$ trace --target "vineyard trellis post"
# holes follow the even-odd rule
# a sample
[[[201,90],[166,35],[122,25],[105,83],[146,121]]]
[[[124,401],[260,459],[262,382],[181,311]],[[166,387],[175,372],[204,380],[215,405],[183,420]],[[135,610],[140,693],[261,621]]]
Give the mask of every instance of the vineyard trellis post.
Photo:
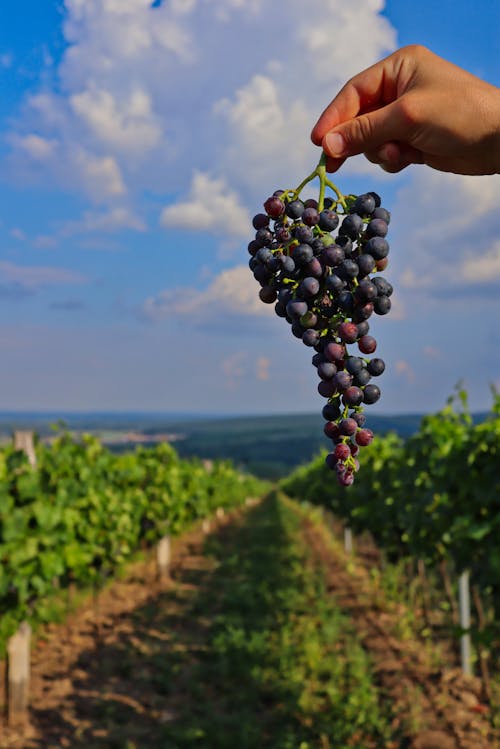
[[[156,549],[157,573],[159,578],[164,578],[168,576],[171,559],[171,542],[170,538],[167,534],[159,540]]]
[[[468,675],[472,675],[471,654],[471,645],[470,628],[471,624],[470,617],[470,588],[469,584],[470,574],[468,570],[464,570],[460,575],[459,580],[459,602],[460,626],[462,631],[460,643],[461,657],[461,664],[464,674]]]
[[[14,449],[22,451],[27,455],[30,465],[34,468],[36,468],[36,455],[34,443],[34,433],[31,431],[25,431],[19,430],[14,432],[13,439]]]
[[[345,526],[344,531],[344,549],[347,554],[352,554],[353,550],[353,543],[352,530],[349,526]]]
[[[9,640],[7,646],[7,721],[9,726],[24,726],[28,721],[29,692],[30,678],[30,659],[31,637],[31,626],[25,621],[19,625],[17,632]]]

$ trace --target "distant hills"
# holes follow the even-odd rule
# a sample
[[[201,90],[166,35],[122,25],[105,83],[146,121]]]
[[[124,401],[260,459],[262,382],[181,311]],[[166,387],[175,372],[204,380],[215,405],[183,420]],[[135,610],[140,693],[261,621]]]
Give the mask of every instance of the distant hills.
[[[5,442],[15,429],[32,429],[43,438],[54,433],[52,425],[56,424],[77,434],[85,431],[95,433],[114,450],[131,450],[137,442],[148,444],[165,438],[172,442],[182,457],[196,456],[209,459],[230,459],[241,468],[263,477],[274,479],[285,475],[299,465],[308,462],[323,448],[328,448],[331,443],[323,434],[323,420],[320,413],[222,417],[214,415],[201,416],[187,413],[100,413],[40,412],[36,413],[0,412],[0,434]],[[423,414],[403,414],[393,416],[369,415],[367,424],[377,435],[393,431],[405,438],[417,431]],[[481,421],[487,414],[475,414],[475,420]]]

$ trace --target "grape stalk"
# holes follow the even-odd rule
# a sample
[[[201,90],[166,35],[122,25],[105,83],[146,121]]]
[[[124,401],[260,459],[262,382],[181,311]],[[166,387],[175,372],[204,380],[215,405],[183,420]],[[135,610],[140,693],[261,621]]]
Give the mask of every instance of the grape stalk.
[[[350,486],[359,467],[358,455],[360,448],[372,443],[374,433],[365,426],[364,406],[377,402],[381,394],[379,386],[371,381],[384,373],[386,363],[380,358],[370,356],[376,352],[377,342],[369,333],[369,319],[373,314],[384,315],[390,311],[393,286],[379,273],[387,269],[389,246],[386,238],[391,214],[382,206],[380,197],[374,191],[358,195],[343,195],[327,176],[324,153],[316,169],[295,189],[277,190],[264,203],[265,212],[253,216],[255,236],[248,246],[250,269],[260,286],[259,297],[265,304],[275,304],[275,313],[290,324],[292,334],[315,351],[312,360],[319,376],[318,393],[327,400],[322,411],[325,421],[324,432],[333,442],[333,450],[326,456],[326,463],[336,474],[341,486]],[[300,195],[305,186],[319,178],[319,199],[301,199]],[[353,353],[348,347],[355,345],[358,351]]]

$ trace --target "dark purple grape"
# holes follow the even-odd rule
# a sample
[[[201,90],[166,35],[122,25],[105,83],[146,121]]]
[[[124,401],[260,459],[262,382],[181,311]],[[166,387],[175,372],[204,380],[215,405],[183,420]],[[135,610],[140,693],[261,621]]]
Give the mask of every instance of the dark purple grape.
[[[251,257],[248,264],[250,269],[253,271],[259,264],[258,260],[254,257]]]
[[[314,258],[313,251],[310,245],[303,243],[293,248],[292,255],[295,263],[299,266],[303,266],[307,264]]]
[[[291,329],[292,333],[296,338],[301,339],[302,339],[303,335],[305,332],[305,330],[300,323],[299,320],[293,320],[292,322]]]
[[[337,274],[333,273],[326,277],[325,282],[325,288],[329,291],[333,292],[335,294],[339,292],[345,287],[345,283]]]
[[[321,238],[322,237],[315,237],[310,243],[313,250],[314,255],[317,257],[321,254],[325,247],[325,246]]]
[[[345,418],[340,421],[339,426],[339,430],[341,435],[346,436],[351,436],[356,433],[358,426],[355,420],[351,418]]]
[[[329,196],[324,198],[324,208],[327,209],[331,209],[335,204],[335,200]]]
[[[377,276],[372,279],[373,284],[377,287],[378,293],[381,296],[390,296],[393,292],[393,288],[391,284],[386,279],[381,276]]]
[[[263,265],[259,263],[255,268],[253,272],[254,277],[259,283],[263,284],[267,284],[271,277],[271,275],[267,268]]]
[[[284,212],[285,206],[282,200],[278,196],[274,195],[266,200],[264,204],[264,208],[268,216],[274,219],[279,218]]]
[[[368,319],[372,314],[374,310],[374,302],[367,302],[365,304],[355,308],[352,316],[353,322],[358,323]]]
[[[277,293],[275,289],[269,286],[265,286],[260,289],[259,294],[260,300],[267,304],[270,304],[275,302],[277,298]]]
[[[377,344],[376,339],[369,335],[365,335],[360,338],[358,342],[358,346],[360,351],[365,354],[372,354],[376,350]]]
[[[374,358],[367,364],[367,368],[369,373],[374,376],[378,376],[382,374],[385,370],[385,363],[382,359],[378,358]]]
[[[366,235],[369,237],[385,237],[388,232],[388,227],[386,222],[382,219],[377,218],[372,220],[367,224]]]
[[[286,309],[288,315],[293,319],[297,320],[305,314],[308,310],[308,306],[306,302],[298,299],[287,302]]]
[[[313,366],[318,367],[321,362],[322,364],[325,360],[324,354],[320,353],[315,353],[312,358],[312,362]]]
[[[317,278],[321,278],[323,275],[323,268],[319,260],[315,257],[304,267],[304,271],[310,276]]]
[[[321,379],[327,380],[332,379],[335,374],[337,374],[337,368],[334,363],[332,363],[327,361],[323,361],[318,364],[317,370],[319,375]]]
[[[379,195],[376,192],[370,191],[368,193],[366,193],[374,198],[376,208],[380,207],[381,205],[381,199]]]
[[[281,301],[277,301],[274,308],[275,310],[276,315],[282,318],[286,318],[286,305],[282,302]]]
[[[331,267],[335,267],[340,265],[345,259],[345,254],[343,249],[336,245],[331,245],[325,249],[324,248],[320,256],[321,262],[326,266]]]
[[[337,391],[336,385],[333,380],[321,380],[317,388],[318,392],[322,397],[329,398],[333,396]]]
[[[334,363],[340,361],[344,358],[345,354],[345,349],[342,345],[332,342],[328,342],[325,346],[323,350],[323,354],[326,359]]]
[[[248,245],[248,251],[250,255],[254,256],[261,247],[260,242],[259,244],[256,240],[252,240]]]
[[[292,237],[290,230],[286,227],[279,227],[281,228],[275,229],[275,233],[276,239],[280,244],[286,244],[291,241]]]
[[[320,283],[316,278],[312,277],[307,277],[303,279],[298,288],[298,291],[301,297],[307,298],[314,297],[319,291],[320,287]]]
[[[280,270],[281,269],[281,265],[279,257],[275,256],[273,256],[266,264],[266,266],[270,271],[274,273]]]
[[[312,208],[316,210],[317,210],[319,206],[317,201],[312,198],[308,198],[304,203],[305,208]]]
[[[335,441],[338,441],[341,435],[340,434],[338,425],[332,421],[328,421],[324,426],[324,432],[326,436]]]
[[[288,273],[293,273],[296,267],[293,258],[287,255],[281,255],[278,259],[281,266],[284,271]]]
[[[369,384],[364,388],[363,395],[363,399],[364,403],[368,404],[372,404],[378,401],[380,397],[381,392],[378,386],[373,384]]]
[[[353,248],[352,240],[347,236],[340,234],[336,239],[336,244],[342,248],[346,257],[350,256],[352,252]]]
[[[358,276],[361,278],[368,276],[374,270],[375,266],[375,259],[369,254],[364,253],[357,257],[356,260],[359,270]]]
[[[387,314],[390,310],[392,305],[390,298],[385,296],[379,296],[374,302],[374,309],[375,313],[379,315],[383,315]]]
[[[327,421],[335,421],[339,417],[340,413],[340,404],[338,399],[333,402],[329,403],[324,406],[322,410],[322,414],[323,418]]]
[[[358,238],[360,232],[363,226],[363,222],[360,216],[356,214],[351,214],[346,216],[342,222],[339,230],[339,234],[346,236],[353,240]]]
[[[310,227],[315,226],[319,221],[319,214],[316,208],[310,207],[306,207],[302,215],[302,219],[303,223]]]
[[[359,387],[365,386],[369,382],[371,378],[371,374],[369,372],[367,368],[363,368],[354,375],[353,380],[353,384]]]
[[[369,324],[367,320],[365,320],[357,323],[358,338],[359,338],[368,333],[370,328],[369,329]]]
[[[333,453],[330,453],[326,455],[325,460],[326,465],[332,470],[334,470],[337,464],[337,459]]]
[[[351,418],[356,421],[357,425],[361,428],[365,425],[366,421],[366,417],[364,413],[360,412],[355,412],[351,414]]]
[[[253,227],[257,230],[265,228],[269,225],[269,217],[265,214],[259,213],[253,217],[252,223]]]
[[[348,372],[353,375],[360,371],[364,366],[364,362],[360,357],[352,356],[348,356],[345,360],[345,367]]]
[[[387,225],[389,225],[391,216],[389,211],[384,208],[380,206],[376,208],[375,209],[371,217],[384,220]]]
[[[306,329],[302,336],[303,343],[310,347],[314,346],[318,343],[320,336],[319,332],[311,328]]]
[[[347,258],[340,264],[339,269],[339,274],[347,280],[353,279],[357,276],[359,272],[359,268],[357,264],[354,260]]]
[[[352,311],[354,307],[354,299],[352,293],[347,289],[340,291],[336,298],[336,301],[338,308],[349,315]]]
[[[368,429],[362,429],[357,432],[355,439],[358,445],[362,447],[370,444],[373,440],[373,432]]]
[[[356,199],[350,210],[351,213],[355,213],[361,216],[367,216],[371,215],[374,211],[376,207],[375,200],[371,194],[367,193],[359,196]]]
[[[344,371],[340,371],[334,376],[333,380],[335,384],[339,391],[343,391],[347,389],[351,386],[352,380],[352,376],[348,372]]]
[[[304,211],[304,205],[301,200],[297,199],[290,202],[286,205],[285,212],[288,217],[294,219],[294,220],[299,219],[302,215]]]
[[[346,343],[353,343],[357,339],[358,333],[356,325],[354,323],[344,322],[339,325],[338,330],[338,334],[342,341]]]
[[[269,248],[265,247],[261,247],[258,251],[255,256],[257,260],[261,263],[265,264],[274,257],[273,253]]]
[[[359,283],[355,293],[357,299],[363,302],[370,301],[374,300],[378,294],[378,289],[370,279],[362,279]]]
[[[346,406],[353,407],[360,405],[363,401],[363,391],[358,387],[354,386],[350,386],[343,392],[342,398],[343,402]]]
[[[369,239],[364,246],[364,252],[369,253],[377,261],[381,260],[387,256],[389,252],[389,244],[384,238],[376,236]]]
[[[312,230],[310,227],[303,224],[299,224],[293,228],[293,235],[295,239],[301,243],[306,243],[310,244],[314,239],[314,235]]]
[[[330,232],[335,230],[339,223],[339,218],[337,214],[333,211],[326,209],[319,214],[319,227],[324,231]]]
[[[261,247],[268,247],[273,240],[273,235],[271,231],[267,228],[260,228],[256,233],[255,237],[255,241],[259,243]]]

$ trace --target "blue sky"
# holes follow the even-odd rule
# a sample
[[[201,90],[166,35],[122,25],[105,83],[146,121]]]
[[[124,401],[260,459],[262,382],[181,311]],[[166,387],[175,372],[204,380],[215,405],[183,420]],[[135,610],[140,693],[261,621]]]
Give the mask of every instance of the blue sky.
[[[393,0],[309,0],[288,0],[286,7],[255,0],[166,0],[157,8],[142,0],[27,0],[21,5],[8,0],[0,6],[0,308],[0,409],[130,410],[261,413],[320,410],[322,403],[308,349],[291,336],[288,327],[256,299],[258,288],[247,267],[250,219],[274,188],[296,186],[317,162],[318,153],[308,140],[316,117],[348,77],[405,43],[419,42],[495,85],[500,86],[500,5],[494,0],[404,3]],[[460,379],[466,383],[474,409],[489,407],[489,383],[500,385],[500,261],[499,176],[472,178],[441,174],[419,166],[391,176],[357,156],[335,178],[343,192],[377,190],[392,213],[391,263],[386,274],[396,287],[394,314],[374,321],[373,330],[388,368],[380,382],[384,396],[371,412],[387,413],[439,409]]]

